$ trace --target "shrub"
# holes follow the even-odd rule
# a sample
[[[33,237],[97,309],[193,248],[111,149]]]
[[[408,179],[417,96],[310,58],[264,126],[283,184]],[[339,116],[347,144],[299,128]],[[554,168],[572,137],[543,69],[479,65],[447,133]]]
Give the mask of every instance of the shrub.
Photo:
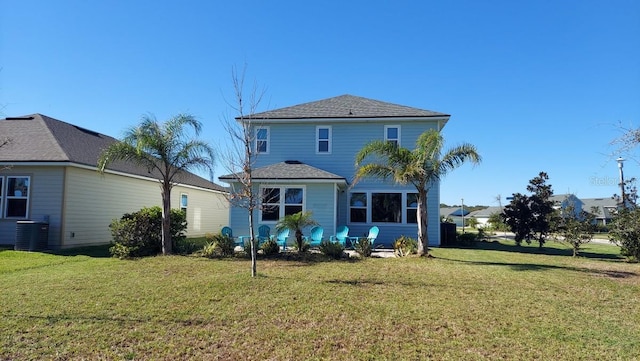
[[[208,242],[204,247],[201,252],[201,256],[208,258],[213,258],[217,256],[217,248],[215,243],[213,242]]]
[[[161,250],[162,211],[161,208],[157,207],[143,208],[138,212],[124,214],[119,220],[113,220],[109,226],[113,239],[113,244],[109,251],[114,257],[123,258],[141,257],[158,254]],[[170,215],[171,219],[171,233],[174,248],[177,242],[178,244],[186,239],[185,232],[187,226],[185,212],[173,208]]]
[[[343,245],[338,242],[334,242],[327,240],[323,240],[319,247],[319,251],[323,254],[329,257],[336,259],[340,259],[343,255],[345,249]]]
[[[354,247],[355,251],[363,257],[370,257],[372,253],[372,245],[370,241],[365,237],[362,237],[358,238],[354,243]]]
[[[307,252],[310,250],[311,246],[309,242],[305,241],[303,241],[301,246],[299,249],[297,242],[293,246],[293,248],[302,253]]]
[[[640,208],[636,208],[634,209],[624,209],[620,210],[618,215],[611,226],[609,235],[612,242],[621,247],[621,254],[626,257],[631,261],[640,262]]]
[[[462,246],[472,246],[476,240],[477,236],[475,233],[463,233],[457,235],[457,243]]]
[[[395,255],[399,257],[403,257],[408,255],[417,253],[417,248],[418,244],[416,239],[402,235],[397,239],[393,242],[394,251]]]
[[[280,248],[275,239],[269,239],[260,245],[260,248],[265,256],[269,256],[277,254],[280,252]]]

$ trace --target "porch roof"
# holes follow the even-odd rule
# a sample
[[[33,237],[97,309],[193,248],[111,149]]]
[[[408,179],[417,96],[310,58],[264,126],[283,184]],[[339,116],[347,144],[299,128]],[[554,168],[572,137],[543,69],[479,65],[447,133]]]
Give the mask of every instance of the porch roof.
[[[252,170],[252,179],[256,181],[300,181],[311,182],[334,183],[341,185],[347,185],[347,180],[343,177],[327,171],[293,160],[289,160],[277,163],[258,168]],[[229,183],[233,183],[241,175],[238,173],[220,176],[219,180]]]

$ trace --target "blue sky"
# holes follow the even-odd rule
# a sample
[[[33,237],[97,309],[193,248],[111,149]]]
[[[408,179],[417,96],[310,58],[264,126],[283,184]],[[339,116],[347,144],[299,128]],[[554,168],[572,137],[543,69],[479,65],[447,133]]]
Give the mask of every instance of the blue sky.
[[[620,127],[640,126],[640,2],[635,0],[437,1],[136,1],[28,1],[0,0],[0,103],[5,117],[40,113],[116,137],[128,126],[135,125],[143,114],[151,113],[161,120],[182,112],[194,114],[205,124],[202,138],[216,145],[226,136],[220,121],[231,114],[225,98],[232,99],[231,67],[247,64],[248,80],[267,88],[261,111],[347,94],[452,114],[443,134],[449,146],[467,142],[476,145],[484,160],[478,167],[466,165],[445,177],[441,187],[441,201],[448,204],[497,205],[496,196],[506,197],[525,190],[528,180],[545,170],[556,193],[574,193],[581,197],[608,197],[617,191],[618,173],[611,141],[620,135]],[[625,164],[625,176],[638,176],[638,162],[630,158]],[[226,172],[219,163],[215,177]]]

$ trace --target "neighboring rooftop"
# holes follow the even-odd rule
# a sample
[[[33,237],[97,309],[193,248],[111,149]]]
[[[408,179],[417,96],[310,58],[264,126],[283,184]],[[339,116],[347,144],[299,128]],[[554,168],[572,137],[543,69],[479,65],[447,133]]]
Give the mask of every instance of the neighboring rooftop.
[[[111,144],[118,141],[114,138],[40,114],[33,114],[25,116],[0,119],[0,135],[7,138],[11,141],[0,149],[0,163],[70,163],[97,168],[97,162],[101,152]],[[184,173],[180,178],[181,183],[219,191],[226,191],[224,187],[220,186],[192,173]],[[122,162],[116,162],[107,169],[147,177],[156,177],[149,174],[148,170],[130,163]]]
[[[256,119],[298,119],[321,118],[379,118],[400,117],[413,118],[436,117],[449,117],[448,114],[384,102],[351,95],[343,95],[335,97],[273,110],[254,114],[246,116],[245,118]]]

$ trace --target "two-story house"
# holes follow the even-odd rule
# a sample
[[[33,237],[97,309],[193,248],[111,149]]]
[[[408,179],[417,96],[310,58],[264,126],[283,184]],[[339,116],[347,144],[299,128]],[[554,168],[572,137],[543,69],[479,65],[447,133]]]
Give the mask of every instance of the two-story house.
[[[390,180],[364,179],[353,185],[355,170],[355,155],[367,142],[377,139],[396,143],[412,150],[419,135],[429,129],[441,130],[449,119],[450,115],[349,95],[343,95],[327,99],[250,115],[238,120],[252,122],[254,134],[253,146],[257,153],[252,174],[257,193],[261,195],[263,202],[254,215],[255,227],[265,224],[273,229],[277,221],[285,215],[308,210],[313,211],[313,217],[324,229],[325,238],[333,235],[340,225],[349,226],[349,236],[362,236],[375,224],[380,230],[377,242],[390,246],[397,237],[404,235],[417,238],[416,191],[412,185],[401,186]],[[430,188],[428,203],[429,240],[431,245],[439,245],[439,183]],[[233,206],[230,210],[230,225],[236,235],[249,235],[247,209]],[[230,174],[218,178],[234,187],[235,176]]]

